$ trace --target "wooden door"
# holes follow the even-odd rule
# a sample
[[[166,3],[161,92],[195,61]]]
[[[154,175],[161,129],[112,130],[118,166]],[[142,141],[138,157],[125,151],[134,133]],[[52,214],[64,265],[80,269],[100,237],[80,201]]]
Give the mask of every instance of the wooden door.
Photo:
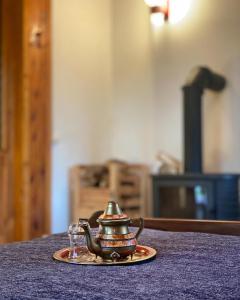
[[[33,238],[49,232],[50,228],[50,129],[50,109],[51,105],[50,94],[50,0],[33,1],[29,0],[0,0],[1,14],[1,91],[1,101],[3,109],[1,111],[2,120],[1,133],[2,146],[0,152],[0,241],[24,240]]]
[[[14,239],[14,215],[13,211],[14,207],[13,202],[12,204],[13,198],[9,196],[11,192],[10,187],[10,133],[8,123],[9,104],[6,98],[6,90],[4,87],[6,84],[6,79],[3,75],[6,71],[5,48],[5,44],[3,41],[5,34],[3,27],[4,20],[3,19],[3,2],[4,1],[0,0],[0,243],[11,241]]]
[[[0,234],[0,243],[1,243],[5,242],[4,225],[4,220],[3,222],[4,217],[4,213],[2,207],[6,206],[5,205],[3,201],[5,198],[6,200],[6,193],[5,189],[7,184],[6,182],[5,167],[5,162],[4,157],[2,153],[0,153],[0,229],[1,227]]]

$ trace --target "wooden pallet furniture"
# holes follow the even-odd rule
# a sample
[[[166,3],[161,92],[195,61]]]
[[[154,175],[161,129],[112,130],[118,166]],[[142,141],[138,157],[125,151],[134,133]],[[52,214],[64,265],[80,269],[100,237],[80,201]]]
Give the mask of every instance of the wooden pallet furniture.
[[[69,183],[70,191],[71,217],[71,221],[76,221],[79,217],[86,218],[90,217],[93,211],[104,209],[112,194],[114,195],[120,206],[130,217],[146,216],[149,210],[148,191],[149,170],[147,166],[139,164],[130,164],[119,162],[111,162],[104,165],[83,165],[75,166],[70,169]],[[97,178],[102,171],[104,179],[97,182]]]

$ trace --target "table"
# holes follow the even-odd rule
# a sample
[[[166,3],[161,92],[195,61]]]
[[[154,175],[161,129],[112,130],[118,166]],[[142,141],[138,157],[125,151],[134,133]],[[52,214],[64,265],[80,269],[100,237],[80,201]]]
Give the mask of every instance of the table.
[[[235,236],[226,236],[198,233],[191,233],[165,232],[156,230],[144,229],[139,243],[151,246],[157,249],[158,253],[155,260],[143,264],[124,266],[86,266],[72,265],[54,261],[52,257],[53,252],[68,245],[68,239],[66,234],[59,234],[26,242],[9,244],[0,246],[0,299],[94,299],[152,299],[240,299],[240,238]]]

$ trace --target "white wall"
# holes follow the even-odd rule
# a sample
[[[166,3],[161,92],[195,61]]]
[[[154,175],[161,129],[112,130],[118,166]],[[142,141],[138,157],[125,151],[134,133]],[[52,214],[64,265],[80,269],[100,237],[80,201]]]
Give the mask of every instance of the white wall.
[[[154,112],[154,84],[152,58],[152,48],[149,23],[149,13],[143,1],[130,0],[123,0],[119,1],[113,1],[113,30],[114,34],[112,39],[113,59],[113,131],[112,150],[113,156],[121,158],[129,161],[140,162],[151,162],[154,158],[155,152],[153,132],[154,128],[153,118]]]
[[[158,30],[153,30],[149,21],[149,12],[143,0],[53,0],[53,63],[53,134],[54,138],[53,153],[53,200],[52,204],[53,218],[52,227],[54,232],[65,230],[68,224],[68,190],[67,177],[69,167],[74,164],[100,162],[113,157],[125,159],[131,161],[152,162],[158,150],[163,150],[182,159],[182,97],[181,88],[190,70],[197,65],[206,65],[227,77],[228,85],[225,91],[218,95],[209,92],[205,94],[204,105],[205,171],[240,172],[240,144],[238,139],[240,135],[240,126],[238,120],[240,109],[240,33],[240,0],[193,0],[191,9],[183,21],[175,25],[166,24]]]
[[[163,148],[181,158],[182,154],[182,124],[181,87],[187,75],[193,66],[205,65],[225,75],[228,81],[228,85],[225,91],[218,95],[209,92],[205,93],[204,135],[205,149],[204,154],[206,171],[240,172],[239,150],[240,144],[238,140],[240,132],[240,126],[238,122],[238,116],[240,109],[240,87],[239,82],[240,72],[240,38],[240,20],[238,12],[240,11],[240,0],[193,0],[191,10],[182,22],[173,26],[166,26],[153,35],[155,53],[154,54],[156,78],[156,92],[159,96],[155,103],[157,132],[156,139],[158,143],[156,148]]]
[[[110,112],[111,90],[111,27],[110,0],[52,0],[52,15],[53,19],[52,30],[53,43],[52,62],[53,108],[53,136],[54,142],[52,155],[53,159],[52,182],[52,228],[53,232],[66,230],[69,220],[68,185],[68,173],[69,167],[75,164],[100,162],[110,157],[110,133],[108,129],[111,118]]]
[[[182,160],[182,94],[181,89],[187,76],[192,68],[199,65],[205,65],[226,76],[228,81],[227,89],[222,93],[218,95],[209,92],[205,93],[204,104],[204,145],[205,171],[213,171],[240,172],[240,144],[238,140],[240,129],[238,122],[238,116],[240,109],[240,87],[239,83],[240,71],[240,20],[239,16],[240,6],[240,0],[193,0],[190,10],[182,21],[174,25],[166,24],[157,30],[150,26],[148,9],[141,0],[122,0],[114,1],[113,12],[115,21],[114,26],[115,33],[113,46],[114,78],[115,87],[114,92],[115,114],[119,118],[115,117],[114,146],[114,152],[127,158],[151,161],[158,150],[164,150]]]

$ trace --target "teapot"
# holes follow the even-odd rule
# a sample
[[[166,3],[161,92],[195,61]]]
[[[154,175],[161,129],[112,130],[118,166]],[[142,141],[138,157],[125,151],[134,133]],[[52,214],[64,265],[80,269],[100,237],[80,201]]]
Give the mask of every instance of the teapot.
[[[123,259],[134,253],[137,245],[137,240],[140,234],[143,229],[144,223],[142,218],[131,220],[127,215],[123,213],[118,204],[114,201],[109,201],[106,210],[98,217],[97,222],[99,225],[99,230],[95,238],[91,232],[89,223],[87,221],[83,221],[79,220],[79,224],[85,232],[87,246],[89,251],[94,254],[101,257],[105,260],[111,260],[113,261]],[[137,220],[139,223],[139,230],[135,233],[129,231],[128,225],[135,223]]]

